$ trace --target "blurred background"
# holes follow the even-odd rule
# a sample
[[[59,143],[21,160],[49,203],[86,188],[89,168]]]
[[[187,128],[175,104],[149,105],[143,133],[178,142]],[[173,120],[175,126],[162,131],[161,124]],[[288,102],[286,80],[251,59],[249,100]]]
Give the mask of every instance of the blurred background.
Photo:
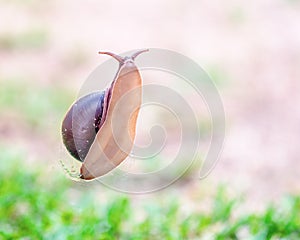
[[[202,239],[223,238],[242,239],[251,236],[258,239],[287,237],[291,239],[300,237],[299,228],[300,192],[299,175],[300,109],[297,105],[300,100],[300,0],[269,0],[244,2],[235,0],[221,1],[157,1],[120,1],[36,0],[0,0],[0,174],[0,237],[4,239],[20,238],[29,239],[84,238],[91,239]],[[74,182],[68,178],[58,160],[61,144],[60,125],[66,111],[75,99],[81,86],[90,72],[108,58],[97,55],[98,50],[107,50],[117,53],[140,48],[165,48],[184,54],[200,64],[214,81],[222,97],[226,114],[226,139],[220,159],[212,173],[204,180],[188,180],[159,192],[143,195],[128,195],[115,192],[99,184]]]

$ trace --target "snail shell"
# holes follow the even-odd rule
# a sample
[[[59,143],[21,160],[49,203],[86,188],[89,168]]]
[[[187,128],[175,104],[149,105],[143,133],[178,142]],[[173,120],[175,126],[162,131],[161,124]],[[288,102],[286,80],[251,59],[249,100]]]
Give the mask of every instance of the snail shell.
[[[135,58],[140,54],[149,49],[139,51],[128,57],[122,57],[109,52],[98,52],[101,54],[107,54],[119,61],[119,69],[114,79],[109,88],[104,91],[91,93],[77,100],[69,109],[62,123],[62,134],[63,142],[70,154],[76,159],[83,162],[80,171],[80,178],[88,180],[102,176],[113,169],[126,159],[132,148],[135,136],[137,118],[141,104],[142,98],[142,92],[141,88],[142,82],[139,71],[134,62]]]

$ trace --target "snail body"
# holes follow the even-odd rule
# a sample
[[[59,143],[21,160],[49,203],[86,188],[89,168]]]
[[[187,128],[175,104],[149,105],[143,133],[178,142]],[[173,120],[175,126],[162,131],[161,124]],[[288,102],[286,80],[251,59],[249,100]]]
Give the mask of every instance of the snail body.
[[[135,58],[140,54],[149,50],[141,50],[128,57],[122,57],[109,52],[98,52],[101,54],[106,54],[111,56],[119,62],[119,68],[116,75],[109,88],[103,91],[95,92],[87,95],[77,100],[69,109],[62,123],[62,134],[63,142],[70,154],[76,159],[83,162],[80,171],[80,178],[88,180],[102,176],[113,169],[126,159],[132,148],[135,136],[137,118],[142,100],[142,93],[141,89],[142,81],[139,71],[134,62]]]

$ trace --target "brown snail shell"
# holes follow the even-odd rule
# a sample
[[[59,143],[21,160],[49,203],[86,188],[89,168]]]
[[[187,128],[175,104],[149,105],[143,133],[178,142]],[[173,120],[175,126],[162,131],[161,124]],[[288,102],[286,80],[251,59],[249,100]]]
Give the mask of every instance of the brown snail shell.
[[[141,91],[142,80],[139,71],[134,62],[135,58],[140,54],[149,49],[139,51],[128,57],[122,57],[109,52],[98,52],[101,54],[107,54],[119,61],[119,69],[110,87],[104,91],[91,93],[77,100],[69,109],[62,123],[62,136],[64,144],[71,155],[75,158],[83,163],[80,170],[80,178],[88,180],[102,176],[113,169],[126,159],[132,148],[135,136],[137,118],[142,100],[142,89]]]

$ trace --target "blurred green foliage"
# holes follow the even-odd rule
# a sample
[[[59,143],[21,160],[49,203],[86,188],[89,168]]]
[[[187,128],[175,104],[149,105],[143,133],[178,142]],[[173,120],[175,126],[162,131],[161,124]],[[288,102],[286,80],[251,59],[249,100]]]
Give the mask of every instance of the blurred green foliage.
[[[219,87],[223,87],[227,85],[230,81],[230,77],[228,73],[227,73],[225,69],[224,69],[220,66],[216,64],[212,64],[208,66],[206,70],[209,75],[215,84]]]
[[[47,42],[48,44],[49,37],[46,31],[47,30],[33,28],[21,33],[13,33],[9,32],[0,34],[0,50],[23,49],[28,49],[32,50],[35,49],[39,49],[46,46]]]
[[[0,106],[1,112],[13,112],[17,114],[30,125],[33,127],[45,127],[52,122],[63,116],[73,100],[74,94],[69,90],[55,85],[45,86],[37,84],[30,84],[26,81],[17,79],[8,79],[1,81],[0,96]]]
[[[0,239],[145,239],[196,239],[200,238],[221,239],[300,239],[300,197],[292,196],[285,198],[279,206],[270,205],[263,213],[237,215],[236,211],[242,206],[240,200],[229,198],[224,187],[220,187],[215,196],[211,207],[204,211],[199,210],[188,214],[184,211],[184,201],[168,198],[165,202],[153,201],[141,205],[135,204],[129,196],[120,195],[107,199],[104,203],[97,200],[91,189],[80,190],[78,194],[72,194],[73,185],[71,181],[65,178],[60,174],[50,175],[37,166],[29,168],[24,164],[24,155],[19,152],[0,146],[1,153],[0,160]]]

